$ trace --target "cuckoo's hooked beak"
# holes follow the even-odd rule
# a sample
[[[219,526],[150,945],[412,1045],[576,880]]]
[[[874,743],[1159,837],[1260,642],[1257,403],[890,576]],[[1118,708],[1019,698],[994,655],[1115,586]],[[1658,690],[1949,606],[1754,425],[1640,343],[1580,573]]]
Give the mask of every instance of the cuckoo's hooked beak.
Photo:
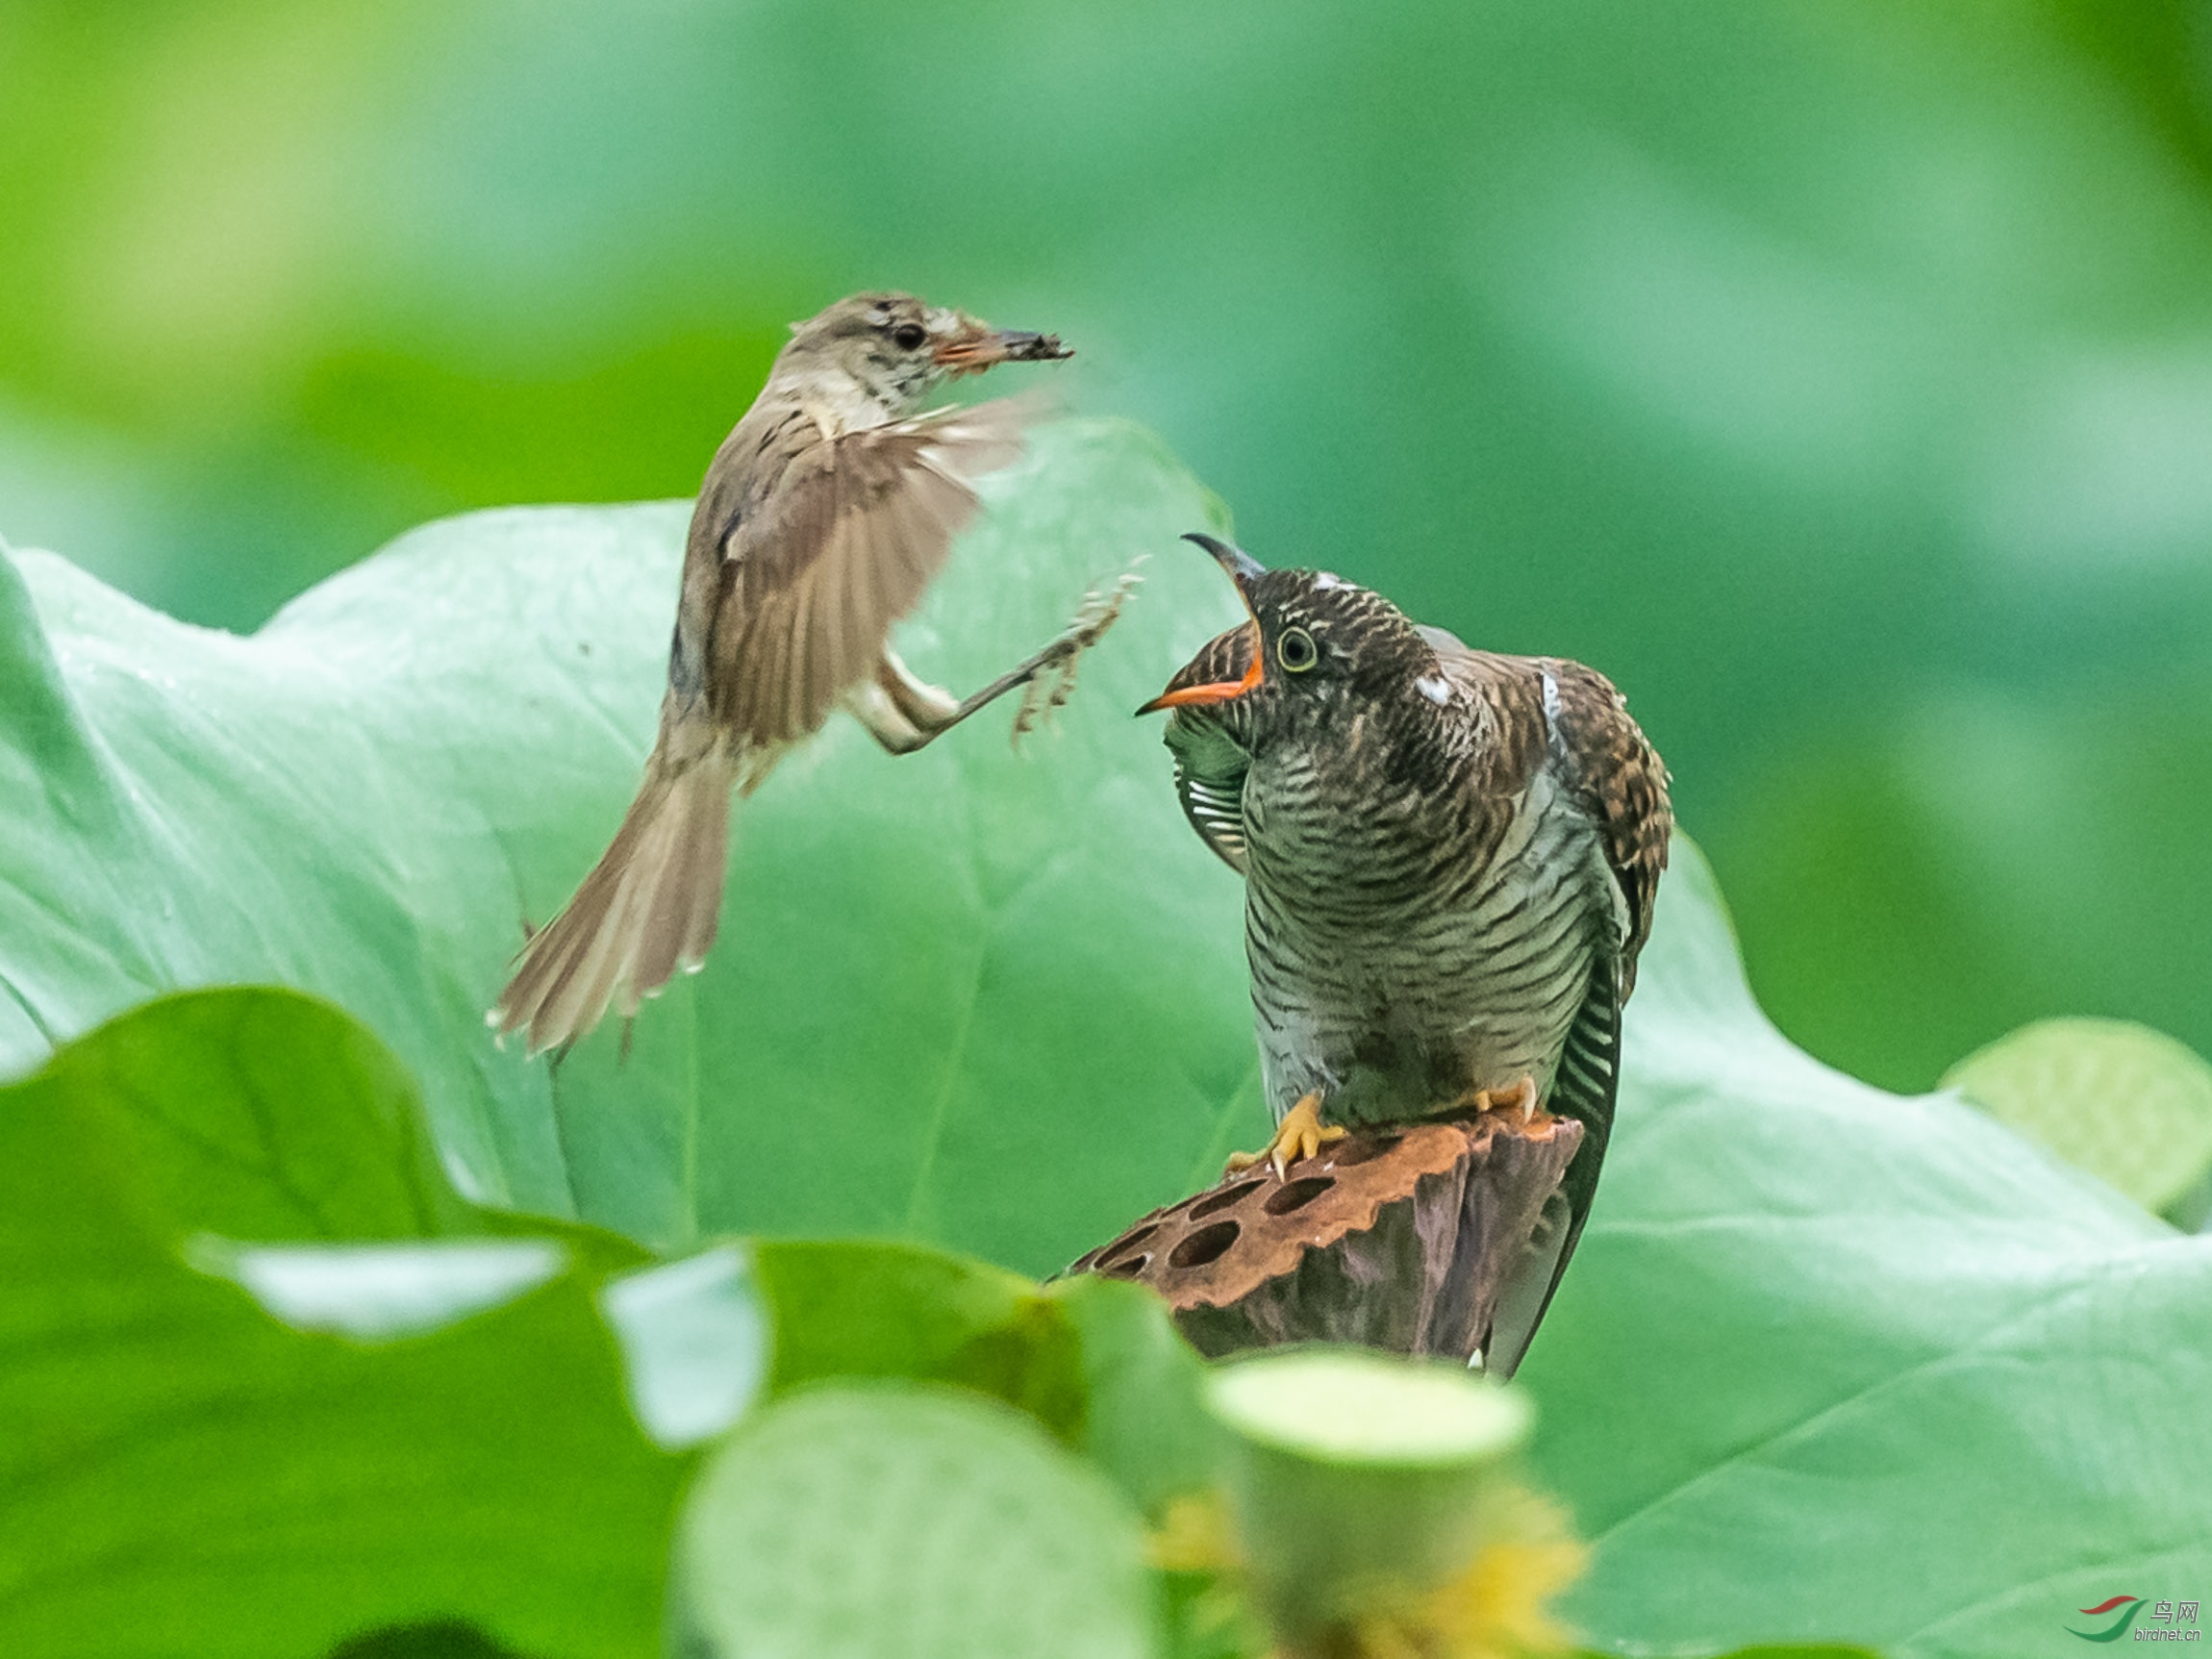
[[[1057,336],[1019,331],[993,331],[979,327],[938,345],[933,352],[934,364],[956,374],[979,372],[1000,363],[1070,359],[1074,352],[1063,345]]]
[[[1263,654],[1256,641],[1252,659],[1242,679],[1186,686],[1169,690],[1136,711],[1140,716],[1168,709],[1223,703],[1245,694],[1263,682]],[[1207,551],[1232,579],[1250,612],[1249,585],[1267,569],[1243,549],[1203,533],[1191,533],[1183,537]],[[1256,616],[1252,625],[1257,632]]]

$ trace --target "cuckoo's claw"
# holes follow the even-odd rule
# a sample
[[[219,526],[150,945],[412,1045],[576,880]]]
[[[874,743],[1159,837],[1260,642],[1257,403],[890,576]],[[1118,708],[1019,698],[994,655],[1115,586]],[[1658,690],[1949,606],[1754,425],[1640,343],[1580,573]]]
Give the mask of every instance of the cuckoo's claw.
[[[1227,1168],[1232,1173],[1266,1162],[1270,1164],[1278,1179],[1286,1177],[1289,1166],[1315,1156],[1322,1145],[1345,1138],[1348,1131],[1342,1126],[1321,1124],[1319,1116],[1320,1095],[1310,1092],[1285,1114],[1268,1145],[1255,1153],[1232,1153],[1227,1160]]]
[[[1533,1077],[1525,1075],[1504,1088],[1474,1091],[1455,1104],[1480,1112],[1495,1111],[1518,1115],[1522,1125],[1531,1122],[1539,1105],[1539,1093]]]

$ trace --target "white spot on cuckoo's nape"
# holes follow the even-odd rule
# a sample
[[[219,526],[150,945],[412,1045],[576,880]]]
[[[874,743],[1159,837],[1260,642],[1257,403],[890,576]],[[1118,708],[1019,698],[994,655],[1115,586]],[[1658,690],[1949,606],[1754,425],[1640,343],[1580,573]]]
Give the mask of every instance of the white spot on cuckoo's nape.
[[[1415,682],[1416,688],[1422,695],[1439,707],[1447,706],[1451,699],[1451,686],[1443,676],[1422,676]]]
[[[1319,591],[1330,591],[1343,588],[1347,585],[1336,574],[1326,571],[1320,571],[1316,574],[1312,584]]]

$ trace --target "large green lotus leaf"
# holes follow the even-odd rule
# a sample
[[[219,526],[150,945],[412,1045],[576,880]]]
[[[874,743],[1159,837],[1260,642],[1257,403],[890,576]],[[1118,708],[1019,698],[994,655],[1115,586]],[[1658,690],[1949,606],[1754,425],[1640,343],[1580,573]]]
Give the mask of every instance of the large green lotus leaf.
[[[0,849],[1,962],[22,1054],[149,988],[231,974],[292,978],[358,1010],[420,1073],[447,1160],[479,1192],[677,1242],[715,1226],[932,1237],[1034,1271],[1199,1183],[1254,1106],[1233,881],[1176,817],[1152,732],[1124,713],[1234,608],[1202,559],[1164,557],[1058,727],[1018,756],[981,727],[896,763],[838,723],[742,811],[723,943],[706,972],[647,1009],[626,1066],[609,1033],[556,1073],[489,1046],[477,1018],[524,914],[542,918],[589,862],[624,805],[650,723],[680,511],[504,514],[433,528],[307,597],[252,641],[200,635],[138,612],[52,560],[24,559],[0,663],[0,757],[24,831]],[[1667,888],[1630,1025],[1620,1131],[1592,1231],[1524,1374],[1545,1407],[1537,1457],[1598,1550],[1571,1611],[1599,1641],[1718,1649],[1758,1640],[1859,1639],[1898,1653],[2019,1652],[2046,1643],[2071,1609],[2202,1572],[2212,1523],[2212,1446],[2198,1429],[2211,1378],[2212,1247],[2174,1233],[1956,1101],[1898,1099],[1829,1073],[1786,1044],[1755,1011],[1709,874],[1686,843]],[[964,687],[1057,627],[1077,589],[1213,511],[1200,491],[1126,428],[1054,430],[1031,468],[993,484],[994,508],[907,642],[921,667]]]
[[[637,1414],[662,1445],[686,1446],[729,1426],[766,1377],[767,1318],[744,1252],[731,1244],[641,1271],[649,1257],[634,1243],[591,1227],[487,1209],[463,1201],[437,1165],[419,1094],[387,1049],[343,1012],[291,991],[230,987],[160,997],[67,1045],[50,1068],[65,1085],[74,1121],[99,1150],[110,1186],[152,1236],[251,1289],[271,1310],[302,1326],[374,1337],[428,1327],[541,1282],[565,1262],[599,1284],[602,1312],[620,1341]],[[515,1243],[411,1251],[409,1242],[490,1239]]]
[[[1000,711],[899,762],[841,716],[742,807],[720,943],[706,969],[642,1011],[627,1059],[611,1028],[553,1067],[494,1046],[481,1020],[528,921],[543,922],[583,875],[620,817],[654,726],[685,515],[680,505],[494,513],[430,526],[307,594],[249,640],[184,626],[136,606],[53,557],[23,553],[0,568],[0,787],[19,807],[0,859],[0,1051],[16,1065],[150,993],[219,981],[278,981],[321,993],[363,1018],[419,1077],[446,1160],[470,1196],[604,1223],[664,1245],[716,1231],[881,1233],[940,1241],[1035,1270],[1058,1266],[1198,1176],[1259,1119],[1242,984],[1236,889],[1179,819],[1155,725],[1130,715],[1197,643],[1239,614],[1228,585],[1176,535],[1222,520],[1219,506],[1140,431],[1086,422],[1048,428],[1022,467],[987,481],[992,505],[900,642],[916,667],[965,691],[1058,632],[1088,587],[1155,555],[1120,626],[1087,659],[1073,701],[1015,752]]]
[[[1895,1097],[1819,1066],[1772,1029],[1746,991],[1725,913],[1702,859],[1679,846],[1625,1032],[1627,1070],[1603,1190],[1572,1270],[1521,1375],[1542,1404],[1536,1461],[1596,1548],[1591,1572],[1564,1607],[1598,1642],[1642,1651],[1722,1647],[1747,1641],[1858,1640],[1893,1655],[2021,1655],[2072,1646],[2061,1625],[2118,1592],[2182,1597],[2212,1579],[2212,1239],[2183,1235],[1953,1096]]]
[[[48,1068],[49,1082],[66,1091],[72,1115],[97,1141],[118,1193],[130,1195],[148,1228],[168,1239],[205,1232],[239,1240],[352,1243],[481,1234],[496,1218],[458,1199],[437,1164],[416,1089],[382,1044],[341,1012],[296,993],[261,987],[178,993],[144,1004],[66,1047]]]
[[[619,1358],[592,1300],[598,1277],[559,1239],[424,1239],[462,1219],[415,1156],[415,1105],[390,1060],[350,1020],[294,995],[236,991],[163,1001],[72,1045],[39,1072],[0,1094],[0,1652],[13,1654],[302,1659],[369,1627],[462,1620],[530,1654],[641,1659],[657,1651],[665,1552],[686,1462],[654,1450],[624,1411]],[[227,1244],[193,1230],[217,1221],[317,1242],[274,1247]],[[331,1226],[409,1242],[345,1246],[322,1242]]]
[[[161,8],[162,25],[88,33],[87,7],[32,0],[6,8],[0,224],[0,515],[203,618],[250,618],[396,526],[467,504],[682,492],[795,318],[851,289],[892,282],[1075,340],[1088,399],[1150,419],[1235,501],[1255,550],[1343,564],[1469,637],[1587,657],[1617,674],[1654,731],[1753,935],[1753,975],[1788,1031],[1892,1086],[1925,1086],[1966,1050],[2036,1015],[2093,1011],[2148,1019],[2212,1054],[2212,921],[2198,846],[2212,802],[2202,691],[2182,711],[2159,682],[2202,667],[2212,616],[2204,434],[2212,428],[2212,131],[2197,0],[2013,0],[1973,6],[1410,0],[1354,7],[657,4],[545,13],[532,5],[205,0]],[[1934,833],[1853,765],[1809,800],[1763,801],[1762,771],[1894,700],[1955,736],[1959,834]],[[1963,691],[2014,727],[2000,746],[1939,704]],[[1984,792],[1992,765],[2028,787]]]
[[[635,1243],[599,1229],[475,1205],[459,1196],[439,1161],[419,1092],[384,1044],[342,1011],[294,991],[246,987],[174,993],[146,1003],[63,1048],[53,1068],[69,1080],[74,1112],[103,1149],[115,1189],[158,1237],[182,1241],[203,1233],[226,1239],[339,1244],[513,1235],[558,1242],[582,1267],[603,1275],[638,1268],[650,1259]]]

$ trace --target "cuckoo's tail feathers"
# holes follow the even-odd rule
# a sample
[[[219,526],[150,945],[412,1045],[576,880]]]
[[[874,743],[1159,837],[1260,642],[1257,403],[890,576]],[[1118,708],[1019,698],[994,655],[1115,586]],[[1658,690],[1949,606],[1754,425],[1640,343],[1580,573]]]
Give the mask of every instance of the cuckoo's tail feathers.
[[[529,940],[489,1020],[500,1034],[526,1031],[528,1052],[565,1047],[590,1032],[613,1006],[626,1018],[682,968],[696,968],[715,940],[722,896],[732,787],[740,781],[741,760],[719,744],[684,762],[670,766],[658,750],[649,762],[644,782],[609,847],[561,913]]]

